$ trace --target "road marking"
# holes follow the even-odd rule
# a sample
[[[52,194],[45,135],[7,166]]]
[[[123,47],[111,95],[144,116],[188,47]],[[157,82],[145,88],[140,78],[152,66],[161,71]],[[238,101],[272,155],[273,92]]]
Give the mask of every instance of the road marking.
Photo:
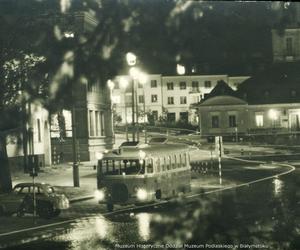
[[[185,196],[185,198],[189,198],[187,199],[194,198],[200,196],[204,194],[209,194],[214,193],[221,192],[226,190],[239,188],[244,186],[248,186],[252,184],[275,178],[279,176],[285,175],[290,173],[297,169],[293,166],[289,164],[275,163],[277,165],[282,166],[289,167],[289,170],[274,175],[248,182],[236,185],[226,187],[215,190],[208,191],[201,193]],[[18,230],[0,234],[0,237],[8,236],[11,235],[21,233],[32,231],[39,229],[42,229],[55,226],[67,224],[71,223],[75,223],[79,220],[85,220],[90,219],[95,217],[95,215],[91,216],[82,217],[77,219],[72,219],[64,221],[48,224],[29,228]],[[112,212],[108,212],[100,214],[100,215],[104,216],[117,214],[119,213],[132,211],[139,210],[142,208],[148,208],[153,207],[171,202],[173,200],[169,200],[165,201],[161,201],[153,204],[149,204],[141,206],[135,207],[131,207],[118,210]],[[258,161],[245,160],[243,159],[236,158],[236,160],[251,162],[255,163],[256,161],[258,164]],[[264,162],[260,162],[259,160],[259,163],[266,163]]]

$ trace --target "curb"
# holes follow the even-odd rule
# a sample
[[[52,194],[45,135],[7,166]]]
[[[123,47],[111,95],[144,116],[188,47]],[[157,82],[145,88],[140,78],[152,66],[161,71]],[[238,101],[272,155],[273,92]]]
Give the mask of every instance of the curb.
[[[70,199],[69,198],[70,205],[72,203],[81,202],[82,201],[94,199],[94,196],[90,196],[92,195],[88,196],[84,196],[76,198]]]

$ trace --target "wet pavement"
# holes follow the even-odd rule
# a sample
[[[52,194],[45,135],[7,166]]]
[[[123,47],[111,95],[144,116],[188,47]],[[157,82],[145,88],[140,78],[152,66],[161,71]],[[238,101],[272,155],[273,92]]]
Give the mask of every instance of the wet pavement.
[[[129,210],[121,213],[111,214],[106,213],[104,207],[99,205],[93,200],[76,203],[73,207],[54,222],[59,224],[48,227],[0,238],[0,243],[2,247],[12,246],[7,249],[141,249],[175,249],[192,248],[205,249],[244,249],[251,246],[256,249],[300,249],[299,241],[300,225],[299,217],[300,197],[299,189],[300,183],[299,168],[289,174],[280,176],[280,173],[291,171],[289,166],[276,166],[268,164],[243,164],[236,162],[223,167],[222,185],[219,184],[218,172],[215,166],[204,173],[199,170],[194,172],[192,183],[193,193],[189,199],[178,200],[148,208],[141,208],[135,211]],[[201,192],[202,195],[192,196]],[[268,178],[262,181],[257,181],[264,178]],[[63,220],[71,220],[64,222],[59,222]],[[81,218],[84,214],[85,218]]]

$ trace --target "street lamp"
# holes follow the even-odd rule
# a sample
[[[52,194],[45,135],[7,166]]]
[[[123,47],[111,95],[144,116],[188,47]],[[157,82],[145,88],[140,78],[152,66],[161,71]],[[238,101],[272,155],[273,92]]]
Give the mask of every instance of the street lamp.
[[[135,106],[135,86],[134,76],[133,78],[131,91],[132,93],[132,125],[133,129],[132,136],[132,140],[135,141],[135,116],[134,112]],[[129,71],[129,72],[131,76],[135,75],[135,71],[136,71],[134,67],[133,67],[136,63],[136,57],[134,53],[128,52],[126,55],[127,64],[131,67]]]
[[[122,77],[119,82],[120,84],[120,89],[121,87],[124,91],[124,100],[125,116],[125,121],[126,137],[126,141],[129,141],[128,135],[128,131],[127,116],[127,111],[126,96],[126,89],[128,85],[128,80],[126,78]]]
[[[145,85],[148,79],[148,77],[144,72],[140,72],[139,75],[139,84],[140,82],[143,86],[143,111],[144,115],[143,119],[144,125],[144,137],[145,143],[147,143],[147,139],[146,124],[146,115],[145,98]]]

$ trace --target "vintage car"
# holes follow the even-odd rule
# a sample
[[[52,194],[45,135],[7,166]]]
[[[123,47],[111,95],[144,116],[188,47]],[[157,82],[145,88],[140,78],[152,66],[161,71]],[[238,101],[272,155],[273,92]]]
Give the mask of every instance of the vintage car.
[[[11,214],[16,213],[20,216],[24,215],[24,213],[33,213],[34,209],[34,191],[35,189],[36,205],[36,214],[43,218],[50,218],[59,215],[62,209],[66,209],[69,208],[69,201],[64,194],[57,194],[52,186],[48,184],[42,183],[20,183],[15,185],[11,193],[4,194],[0,194],[0,214]]]

